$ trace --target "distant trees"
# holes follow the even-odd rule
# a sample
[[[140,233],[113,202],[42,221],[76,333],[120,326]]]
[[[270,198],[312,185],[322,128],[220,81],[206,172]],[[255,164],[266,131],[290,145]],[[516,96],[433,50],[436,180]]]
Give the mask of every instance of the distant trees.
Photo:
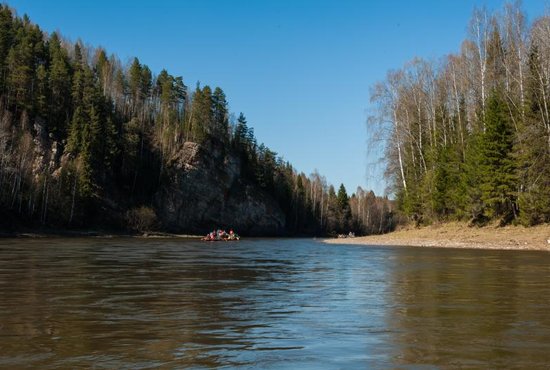
[[[377,105],[377,114],[368,121],[383,133],[387,141],[387,173],[391,181],[399,209],[411,219],[417,222],[446,219],[466,219],[482,223],[493,219],[505,223],[518,221],[527,224],[550,221],[550,129],[548,115],[550,79],[549,16],[543,16],[528,25],[518,2],[506,4],[502,13],[490,14],[484,9],[474,11],[470,25],[469,38],[463,42],[460,53],[447,56],[436,63],[415,59],[400,70],[389,72],[386,79],[371,89],[371,101]]]

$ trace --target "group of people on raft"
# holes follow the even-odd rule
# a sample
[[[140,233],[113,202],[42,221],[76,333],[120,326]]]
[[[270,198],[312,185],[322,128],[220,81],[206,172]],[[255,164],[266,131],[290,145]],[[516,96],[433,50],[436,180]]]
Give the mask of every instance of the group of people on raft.
[[[204,237],[203,236],[202,240],[207,241],[218,241],[239,240],[240,236],[237,234],[231,229],[229,233],[224,230],[219,229],[213,231],[209,233]]]

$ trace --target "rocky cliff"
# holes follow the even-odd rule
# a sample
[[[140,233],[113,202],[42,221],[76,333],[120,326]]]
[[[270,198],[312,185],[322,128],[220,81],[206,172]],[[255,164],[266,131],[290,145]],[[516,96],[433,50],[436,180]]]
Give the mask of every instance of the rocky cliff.
[[[244,235],[282,235],[285,227],[285,215],[271,195],[244,180],[241,175],[241,164],[238,156],[224,151],[223,146],[214,144],[202,145],[187,141],[182,147],[169,161],[165,171],[167,175],[155,197],[155,209],[160,221],[167,230],[174,232],[189,232],[204,233],[215,228],[232,228]]]

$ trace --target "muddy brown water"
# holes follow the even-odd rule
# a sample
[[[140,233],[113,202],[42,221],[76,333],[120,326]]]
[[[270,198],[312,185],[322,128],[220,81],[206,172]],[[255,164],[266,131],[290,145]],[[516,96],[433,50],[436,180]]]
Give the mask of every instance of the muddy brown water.
[[[94,368],[98,369],[249,368],[336,369],[363,368],[550,368],[550,253],[533,252],[329,245],[306,239],[260,239],[213,243],[184,240],[99,239],[51,239],[0,239],[0,368]]]

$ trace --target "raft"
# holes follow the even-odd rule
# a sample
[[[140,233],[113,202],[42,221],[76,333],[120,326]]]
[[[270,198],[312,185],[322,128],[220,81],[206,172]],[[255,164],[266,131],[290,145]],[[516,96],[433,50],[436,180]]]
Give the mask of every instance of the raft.
[[[204,237],[200,240],[205,241],[239,241],[240,239],[240,237],[238,235],[237,237],[231,238],[215,238],[213,239],[208,237]]]
[[[209,233],[204,237],[201,239],[204,241],[237,241],[241,238],[238,234],[234,233],[232,228],[228,234],[225,230],[218,229],[213,231]]]

